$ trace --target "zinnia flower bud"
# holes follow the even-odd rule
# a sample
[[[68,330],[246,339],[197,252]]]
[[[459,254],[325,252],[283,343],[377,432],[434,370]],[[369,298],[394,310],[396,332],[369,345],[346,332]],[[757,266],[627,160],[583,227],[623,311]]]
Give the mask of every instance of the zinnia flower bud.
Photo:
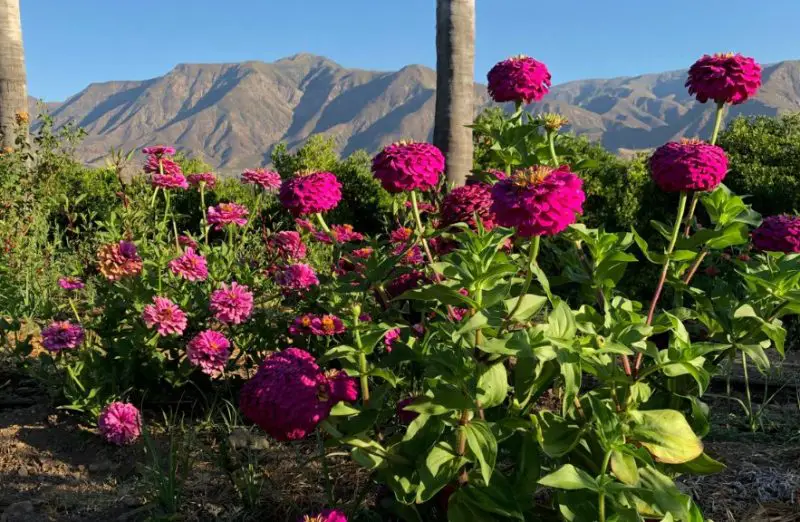
[[[716,188],[722,181],[727,173],[728,165],[727,158],[724,151],[720,147],[697,140],[683,140],[679,142],[670,142],[656,149],[649,161],[652,178],[661,189],[667,192],[710,191]]]
[[[753,58],[731,53],[724,54],[720,53],[712,55],[705,55],[690,67],[686,83],[689,93],[695,95],[699,102],[704,103],[710,99],[718,103],[740,104],[756,94],[762,83],[761,75],[762,68]]]
[[[540,101],[548,92],[551,85],[551,76],[545,64],[524,55],[520,55],[497,63],[489,72],[487,76],[489,93],[493,100],[499,103],[507,102],[526,103],[533,101]]]
[[[327,172],[317,172],[308,174],[299,174],[294,177],[283,181],[280,188],[279,197],[280,203],[295,216],[326,212],[336,207],[341,199],[341,184],[333,173]]]
[[[761,225],[752,232],[752,241],[755,248],[763,251],[767,251],[789,253],[796,253],[800,252],[800,217],[788,215],[776,215],[767,217],[762,221]]]
[[[107,405],[100,414],[98,420],[98,427],[101,435],[109,442],[118,445],[126,445],[135,441],[141,435],[141,416],[139,411],[133,404],[122,402],[114,402]]]
[[[401,141],[387,146],[373,159],[372,168],[374,175],[381,183],[384,189],[391,193],[408,192],[418,189],[424,191],[435,187],[445,168],[445,158],[439,149],[432,144],[415,142],[405,142]]]
[[[554,113],[547,113],[540,115],[540,119],[545,129],[550,132],[554,132],[559,130],[563,127],[569,124],[569,120],[561,115]]]

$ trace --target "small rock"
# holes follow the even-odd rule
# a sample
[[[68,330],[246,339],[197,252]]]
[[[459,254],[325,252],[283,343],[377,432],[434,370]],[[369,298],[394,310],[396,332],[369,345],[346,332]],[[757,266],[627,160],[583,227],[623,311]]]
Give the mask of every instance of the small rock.
[[[143,505],[143,501],[139,497],[133,496],[129,496],[125,495],[120,501],[127,507],[131,508],[138,507]]]
[[[268,449],[270,447],[269,442],[266,436],[254,434],[248,430],[243,428],[235,428],[228,437],[228,440],[232,448],[236,449],[247,448],[262,450]]]
[[[0,518],[0,522],[22,522],[30,518],[30,514],[34,512],[34,508],[31,501],[20,501],[22,502],[13,503],[5,510]]]
[[[58,425],[58,415],[56,414],[51,414],[49,415],[48,415],[46,420],[48,425],[52,427],[54,427]]]
[[[209,513],[212,517],[216,518],[223,512],[224,508],[221,506],[211,503],[205,503],[203,507],[205,511]]]
[[[20,467],[17,472],[20,477],[25,477],[29,476],[29,473],[26,467]]]
[[[108,460],[104,460],[99,462],[91,463],[88,468],[90,472],[106,472],[111,470],[115,467],[112,462]]]

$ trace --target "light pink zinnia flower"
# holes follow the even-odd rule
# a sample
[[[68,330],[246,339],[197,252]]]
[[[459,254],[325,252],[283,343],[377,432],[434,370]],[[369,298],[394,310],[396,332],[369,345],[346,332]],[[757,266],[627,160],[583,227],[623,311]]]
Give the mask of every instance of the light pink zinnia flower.
[[[58,281],[59,286],[64,290],[73,291],[84,289],[85,285],[81,279],[76,277],[69,276],[69,277],[60,278]]]
[[[253,295],[245,285],[241,285],[236,282],[230,284],[222,283],[220,288],[212,293],[210,299],[210,310],[214,313],[214,317],[221,322],[231,324],[240,324],[250,317],[253,306]]]
[[[315,272],[310,265],[302,263],[297,263],[288,266],[276,276],[276,282],[287,291],[292,291],[296,292],[308,289],[319,284],[319,281]]]
[[[69,349],[74,349],[80,345],[84,339],[84,332],[82,327],[69,321],[55,321],[41,331],[43,347],[47,350],[55,353]]]
[[[668,192],[701,191],[712,191],[722,182],[726,175],[728,168],[727,156],[722,148],[697,140],[683,140],[679,142],[669,142],[655,150],[649,161],[652,178],[661,190]]]
[[[686,86],[690,94],[694,94],[700,103],[704,103],[710,99],[718,103],[741,104],[756,94],[762,83],[762,68],[754,59],[740,54],[728,53],[720,53],[712,55],[705,55],[692,65],[689,70]]]
[[[227,225],[232,224],[241,227],[245,226],[247,222],[247,217],[249,213],[248,209],[242,205],[228,202],[219,204],[215,207],[208,207],[207,217],[209,224],[215,225],[215,230],[221,230]]]
[[[493,100],[499,103],[509,102],[522,103],[530,103],[534,101],[540,101],[547,93],[551,85],[551,75],[545,64],[524,55],[519,55],[500,62],[493,66],[487,75],[489,93]]]
[[[391,193],[408,192],[415,190],[426,191],[436,186],[445,168],[445,158],[437,147],[429,143],[409,142],[402,141],[387,146],[373,159],[372,168],[373,174],[381,183],[384,189]]]
[[[169,266],[172,273],[189,281],[204,281],[208,276],[208,271],[206,258],[196,253],[194,247],[187,247],[183,254],[177,258],[170,261]]]
[[[204,330],[195,336],[187,345],[187,358],[191,364],[200,368],[202,372],[212,377],[215,377],[221,374],[230,356],[230,341],[222,334],[213,330]]]
[[[145,305],[142,315],[143,320],[148,328],[157,327],[158,334],[165,336],[172,334],[181,335],[187,325],[187,318],[185,313],[173,302],[169,299],[163,297],[153,296],[153,304]]]
[[[175,174],[153,174],[151,180],[152,186],[164,189],[187,189],[189,186],[186,179],[183,174],[177,173]]]
[[[217,180],[216,175],[212,172],[201,173],[190,174],[186,177],[188,181],[192,186],[199,187],[203,182],[207,188],[212,189],[215,187]]]
[[[136,407],[129,403],[121,402],[114,402],[107,405],[100,414],[98,420],[98,427],[101,435],[109,442],[118,445],[126,445],[135,441],[141,435],[141,416],[139,411]]]
[[[320,317],[316,317],[312,320],[311,327],[312,332],[316,335],[325,336],[330,336],[343,333],[346,329],[341,319],[335,315],[331,314],[325,314]]]
[[[259,186],[264,190],[272,192],[276,191],[280,188],[282,181],[279,173],[269,170],[261,168],[256,169],[248,169],[243,172],[241,178],[243,184],[254,184]]]

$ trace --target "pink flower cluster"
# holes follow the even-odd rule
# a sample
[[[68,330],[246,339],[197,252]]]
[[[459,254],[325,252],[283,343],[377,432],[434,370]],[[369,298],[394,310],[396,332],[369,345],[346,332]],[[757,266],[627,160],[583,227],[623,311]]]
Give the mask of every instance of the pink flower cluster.
[[[212,189],[216,186],[217,179],[214,173],[210,172],[190,174],[187,177],[189,184],[193,186],[198,187],[202,184],[207,188]]]
[[[333,242],[331,235],[339,243],[355,242],[362,241],[364,238],[363,234],[355,231],[352,225],[348,224],[341,225],[331,225],[329,234],[321,230],[314,232],[314,236],[318,241],[329,244]]]
[[[245,285],[241,285],[236,282],[232,282],[229,286],[227,283],[222,283],[219,288],[212,293],[210,297],[210,309],[218,321],[229,324],[241,324],[249,318],[252,312],[253,304],[253,295]]]
[[[306,245],[303,242],[299,233],[295,231],[280,231],[270,236],[268,240],[268,248],[273,255],[285,260],[300,260],[305,258],[307,253]]]
[[[149,155],[144,167],[145,173],[152,174],[151,183],[155,188],[170,189],[184,189],[188,188],[187,180],[182,171],[180,165],[170,158],[175,152],[174,147],[161,146],[143,147],[142,152]]]
[[[163,297],[153,296],[153,304],[145,305],[142,315],[143,320],[147,327],[152,329],[155,326],[160,336],[167,336],[172,334],[181,335],[187,325],[187,315],[176,304],[169,299]]]
[[[255,376],[241,388],[240,407],[245,416],[254,422],[275,439],[282,441],[301,439],[314,430],[319,423],[328,417],[333,406],[340,401],[355,401],[358,395],[355,381],[343,373],[334,371],[323,373],[310,353],[294,347],[272,354],[265,359]]]
[[[343,512],[336,510],[325,510],[315,515],[305,515],[297,522],[347,522],[347,518]]]
[[[279,173],[265,169],[260,168],[256,169],[247,169],[241,174],[242,184],[253,184],[258,186],[267,191],[273,192],[279,190],[282,181]]]
[[[386,292],[390,299],[393,299],[401,295],[405,292],[423,284],[427,284],[429,280],[424,274],[424,273],[418,270],[412,270],[412,271],[404,273],[387,283],[386,288]]]
[[[373,174],[381,183],[384,189],[391,193],[408,192],[415,190],[428,190],[436,186],[445,168],[445,158],[439,149],[432,144],[416,142],[397,142],[386,147],[373,159],[372,168]]]
[[[289,333],[292,335],[308,335],[329,336],[341,334],[346,330],[344,323],[340,318],[332,314],[326,314],[319,316],[312,314],[305,314],[294,319],[293,323],[289,326]]]
[[[101,435],[109,442],[118,445],[126,445],[131,443],[138,439],[141,433],[141,416],[139,411],[133,404],[122,402],[114,402],[107,405],[102,411],[98,419],[98,427]]]
[[[297,263],[286,266],[276,277],[276,283],[288,292],[299,292],[318,285],[319,281],[315,272],[310,265],[302,263]]]
[[[85,285],[81,279],[76,277],[69,276],[69,277],[60,278],[58,281],[59,286],[63,289],[69,291],[75,291],[83,289]]]
[[[56,353],[65,350],[69,350],[77,348],[84,341],[84,332],[82,327],[69,321],[55,321],[41,331],[42,341],[42,345],[46,350]]]
[[[762,68],[754,59],[740,54],[726,53],[719,53],[712,55],[704,55],[690,67],[686,83],[689,93],[695,95],[699,102],[706,103],[709,99],[719,103],[741,104],[756,94],[762,83]]]
[[[282,182],[279,193],[279,199],[282,205],[290,211],[295,216],[326,212],[336,207],[341,199],[341,184],[333,173],[327,172],[317,172],[308,174],[299,174]]]
[[[457,223],[466,223],[473,229],[477,228],[476,215],[487,231],[495,227],[495,217],[491,209],[492,201],[491,186],[481,183],[454,188],[443,200],[441,210],[441,226],[447,226]]]
[[[141,152],[146,155],[152,155],[158,157],[167,156],[171,156],[175,154],[176,150],[174,147],[161,145],[156,145],[154,146],[144,147]]]
[[[187,345],[187,359],[192,365],[200,368],[202,372],[212,377],[216,377],[222,373],[229,358],[231,345],[229,340],[222,334],[213,330],[204,330],[196,335]]]
[[[723,181],[728,169],[728,162],[725,152],[719,147],[697,140],[684,140],[680,142],[670,142],[658,148],[651,157],[649,162],[652,178],[661,190],[668,192],[701,191],[712,191]]]
[[[525,237],[557,234],[576,221],[576,215],[582,213],[582,205],[585,199],[585,195],[582,189],[582,180],[563,166],[556,169],[543,166],[538,166],[515,172],[512,177],[497,182],[492,188],[492,200],[491,210],[496,216],[496,222],[503,227],[516,227],[518,235]]]
[[[207,214],[208,223],[214,225],[216,230],[221,230],[227,225],[235,225],[243,228],[247,224],[248,209],[242,205],[236,203],[228,202],[219,204],[215,207],[209,207]]]
[[[194,247],[187,247],[183,254],[177,258],[169,261],[169,267],[173,274],[189,281],[204,281],[208,276],[208,271],[206,258],[196,253]]]
[[[487,74],[489,94],[495,102],[502,103],[506,102],[527,103],[534,101],[540,101],[547,93],[551,85],[551,75],[546,65],[530,57],[520,55],[497,63]]]
[[[778,215],[765,218],[759,227],[752,232],[752,241],[755,248],[763,251],[767,251],[789,253],[796,253],[800,252],[800,217],[788,215]]]

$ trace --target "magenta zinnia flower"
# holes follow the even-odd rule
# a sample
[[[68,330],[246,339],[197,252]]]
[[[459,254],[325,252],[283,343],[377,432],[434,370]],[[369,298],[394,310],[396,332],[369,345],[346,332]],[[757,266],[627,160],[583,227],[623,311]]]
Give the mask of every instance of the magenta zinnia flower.
[[[436,207],[432,204],[427,202],[422,201],[418,201],[418,209],[421,214],[427,213],[431,213],[436,211]],[[413,201],[405,201],[405,208],[409,209],[413,208]]]
[[[198,243],[188,235],[178,235],[178,241],[180,245],[190,247],[196,249],[198,248]]]
[[[340,334],[345,331],[345,327],[341,319],[335,315],[331,314],[326,314],[319,317],[315,317],[312,321],[311,326],[311,330],[315,335],[324,336],[330,336]]]
[[[153,155],[158,157],[163,156],[170,156],[176,154],[176,149],[173,147],[161,145],[156,145],[154,146],[144,147],[141,152],[147,155]]]
[[[319,241],[325,243],[332,243],[331,235],[334,237],[338,243],[357,242],[363,240],[364,238],[363,234],[355,231],[352,225],[348,224],[344,224],[342,225],[332,225],[330,228],[331,234],[329,234],[321,230],[314,233],[314,237]]]
[[[292,178],[283,181],[280,188],[279,197],[281,204],[295,216],[326,212],[336,207],[341,199],[341,184],[333,173],[327,172],[317,172],[308,174],[300,173]]]
[[[148,328],[156,327],[159,335],[166,336],[172,334],[181,335],[187,325],[187,316],[176,304],[169,299],[163,297],[153,296],[153,304],[145,305],[142,315],[143,320]]]
[[[259,186],[263,189],[269,191],[276,191],[280,188],[282,180],[279,173],[265,169],[260,168],[256,169],[247,169],[241,174],[242,183],[247,184],[254,184]]]
[[[98,426],[100,433],[107,441],[117,445],[126,445],[131,443],[139,437],[141,432],[141,416],[139,411],[136,407],[129,403],[121,402],[114,402],[107,405],[102,411],[98,419]]]
[[[754,59],[740,54],[726,53],[720,53],[712,55],[705,55],[690,67],[686,83],[689,93],[695,95],[699,102],[704,103],[710,99],[718,103],[740,104],[756,94],[762,83],[761,74],[763,69]]]
[[[547,93],[551,85],[551,75],[545,64],[524,55],[520,55],[497,63],[487,74],[489,94],[495,102],[501,103],[505,102],[528,103],[541,100]]]
[[[495,225],[495,217],[491,209],[492,201],[490,185],[480,183],[454,188],[443,200],[441,210],[441,226],[447,226],[457,223],[467,223],[473,230],[477,227],[475,215],[480,219],[485,229],[490,231]]]
[[[800,252],[800,217],[788,215],[776,215],[767,217],[762,221],[761,225],[752,232],[752,241],[755,248],[763,251],[767,251],[789,253],[796,253]]]
[[[400,328],[395,328],[386,332],[383,340],[386,351],[390,353],[392,351],[394,343],[400,338]]]
[[[217,179],[215,174],[211,172],[201,173],[189,174],[187,177],[188,182],[193,186],[199,187],[201,184],[205,184],[205,187],[212,189],[215,187]]]
[[[276,277],[276,282],[287,291],[300,291],[308,289],[319,284],[319,281],[314,270],[310,265],[302,263],[290,264],[281,272]]]
[[[299,218],[295,218],[295,225],[302,230],[310,233],[314,233],[316,229],[313,223],[307,219]]]
[[[341,401],[354,401],[357,397],[357,390],[352,379],[338,372],[323,373],[310,353],[293,347],[280,352],[273,353],[265,359],[255,376],[241,388],[240,407],[245,416],[254,422],[275,439],[282,441],[301,439],[314,430],[318,424],[329,416],[332,406]]]
[[[411,238],[413,234],[413,230],[410,228],[404,227],[400,227],[390,232],[390,242],[394,244],[404,244],[408,242]]]
[[[80,290],[84,288],[85,286],[83,282],[80,278],[70,276],[68,277],[60,278],[58,281],[59,286],[64,290],[73,291]]]
[[[348,520],[343,512],[336,510],[325,510],[315,515],[305,515],[297,522],[348,522]]]
[[[42,345],[46,350],[56,353],[68,349],[74,349],[80,345],[84,339],[84,332],[82,327],[69,321],[55,321],[41,331],[42,341]]]
[[[492,186],[492,204],[490,209],[496,216],[496,223],[502,226],[516,228],[518,235],[525,237],[557,234],[576,221],[576,215],[583,213],[582,205],[585,199],[585,195],[582,189],[582,180],[563,166],[556,169],[543,166],[537,166],[515,172],[512,177],[498,182]]]
[[[697,140],[683,140],[679,142],[669,142],[655,150],[649,161],[652,178],[661,189],[667,192],[700,191],[710,191],[715,189],[723,180],[727,172],[728,164],[726,155],[722,148]]]
[[[280,231],[270,236],[268,240],[268,247],[273,254],[283,259],[292,260],[299,260],[306,257],[307,249],[301,238],[300,234],[295,231]]]
[[[196,253],[193,247],[187,247],[183,254],[177,258],[170,261],[169,266],[172,273],[189,281],[204,281],[208,276],[208,272],[206,258]]]
[[[432,144],[416,142],[405,142],[401,141],[387,146],[373,159],[372,168],[373,174],[381,183],[384,189],[392,193],[417,190],[428,190],[436,186],[445,168],[445,158],[439,149]]]
[[[151,181],[152,186],[164,189],[187,189],[189,186],[186,179],[183,174],[178,173],[176,174],[153,174]]]
[[[222,283],[220,288],[216,290],[211,294],[210,301],[210,310],[214,313],[214,317],[221,322],[231,324],[239,324],[245,321],[251,314],[253,306],[253,295],[245,285],[241,285],[236,282],[230,284]]]
[[[187,359],[191,364],[200,368],[202,372],[212,377],[215,377],[221,374],[230,356],[230,341],[222,334],[213,330],[204,330],[196,335],[187,345]]]
[[[237,203],[228,202],[218,204],[217,207],[208,207],[207,217],[208,223],[215,225],[215,230],[221,230],[227,225],[235,225],[241,227],[246,225],[249,212],[247,208]]]
[[[312,326],[313,323],[316,318],[313,314],[303,314],[303,315],[295,318],[289,328],[289,333],[292,335],[313,335],[314,333]]]

